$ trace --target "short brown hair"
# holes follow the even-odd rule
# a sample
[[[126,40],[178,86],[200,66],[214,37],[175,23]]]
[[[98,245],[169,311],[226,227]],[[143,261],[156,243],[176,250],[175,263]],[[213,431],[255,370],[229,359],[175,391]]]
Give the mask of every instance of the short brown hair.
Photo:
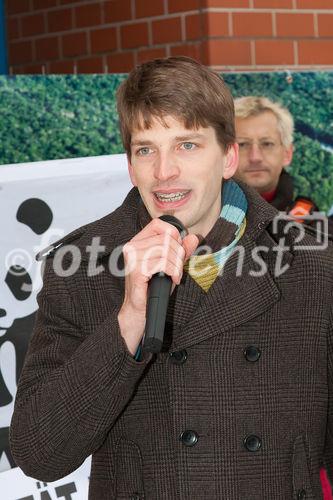
[[[162,122],[165,116],[170,115],[182,122],[187,129],[211,126],[215,129],[217,140],[226,149],[235,142],[234,107],[232,95],[222,79],[218,74],[191,58],[181,56],[153,60],[142,64],[131,71],[127,79],[120,86],[117,93],[117,103],[122,139],[126,153],[130,157],[131,136],[133,129],[149,129],[153,118],[159,118]]]

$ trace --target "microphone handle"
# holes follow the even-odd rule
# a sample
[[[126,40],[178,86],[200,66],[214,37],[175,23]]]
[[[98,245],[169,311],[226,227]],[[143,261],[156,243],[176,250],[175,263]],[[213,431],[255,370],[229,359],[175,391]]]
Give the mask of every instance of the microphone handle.
[[[172,283],[172,279],[163,272],[159,272],[152,277],[149,283],[149,292],[147,300],[147,308],[145,334],[143,344],[143,350],[148,352],[157,353],[161,351],[163,343],[166,316]]]
[[[148,352],[157,353],[161,351],[163,343],[167,309],[171,291],[172,283],[172,278],[161,271],[152,276],[148,286],[148,288],[145,334],[143,341],[143,350]],[[176,227],[180,234],[186,234],[186,230],[181,222],[176,217],[167,214],[160,216],[160,219]]]

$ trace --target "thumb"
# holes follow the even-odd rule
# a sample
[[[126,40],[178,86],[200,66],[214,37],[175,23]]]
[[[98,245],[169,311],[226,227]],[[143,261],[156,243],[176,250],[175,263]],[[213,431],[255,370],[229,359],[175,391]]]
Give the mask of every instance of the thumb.
[[[199,238],[194,234],[189,234],[183,239],[182,244],[185,251],[185,262],[191,256],[198,246],[199,244]]]

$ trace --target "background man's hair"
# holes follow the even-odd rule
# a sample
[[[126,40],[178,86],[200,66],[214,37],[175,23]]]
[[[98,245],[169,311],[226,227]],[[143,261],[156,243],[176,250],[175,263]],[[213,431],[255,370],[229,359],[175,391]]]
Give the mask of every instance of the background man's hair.
[[[280,104],[262,96],[247,96],[235,99],[235,114],[236,118],[246,118],[260,115],[261,113],[269,111],[274,114],[277,119],[277,126],[280,133],[282,143],[285,147],[289,147],[293,143],[294,121],[292,116],[288,109],[284,107]]]
[[[142,64],[131,71],[127,79],[120,86],[117,93],[117,103],[122,140],[126,153],[130,157],[131,134],[134,129],[149,129],[154,118],[158,119],[165,125],[164,117],[170,115],[182,122],[187,129],[212,126],[215,130],[218,142],[226,149],[235,142],[234,113],[234,107],[232,95],[221,77],[213,71],[192,59],[180,56],[153,60]]]

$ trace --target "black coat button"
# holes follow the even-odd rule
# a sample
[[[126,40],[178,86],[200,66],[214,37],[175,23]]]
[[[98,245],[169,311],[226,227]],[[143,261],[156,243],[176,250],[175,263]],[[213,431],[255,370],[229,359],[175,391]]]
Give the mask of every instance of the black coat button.
[[[251,362],[255,362],[260,358],[261,354],[261,352],[257,347],[253,346],[249,346],[244,349],[244,355],[247,361]]]
[[[259,450],[261,447],[261,441],[259,437],[255,435],[249,435],[245,437],[243,442],[246,449],[251,452],[255,452]]]
[[[177,365],[180,365],[184,363],[187,359],[187,352],[184,348],[183,350],[177,351],[172,352],[169,354],[171,362]]]
[[[297,500],[305,500],[306,498],[306,491],[304,489],[300,489],[299,491],[298,489],[297,496]]]
[[[184,445],[190,447],[194,446],[197,442],[199,437],[197,433],[195,431],[189,430],[185,430],[187,431],[182,432],[180,436],[180,439]]]

